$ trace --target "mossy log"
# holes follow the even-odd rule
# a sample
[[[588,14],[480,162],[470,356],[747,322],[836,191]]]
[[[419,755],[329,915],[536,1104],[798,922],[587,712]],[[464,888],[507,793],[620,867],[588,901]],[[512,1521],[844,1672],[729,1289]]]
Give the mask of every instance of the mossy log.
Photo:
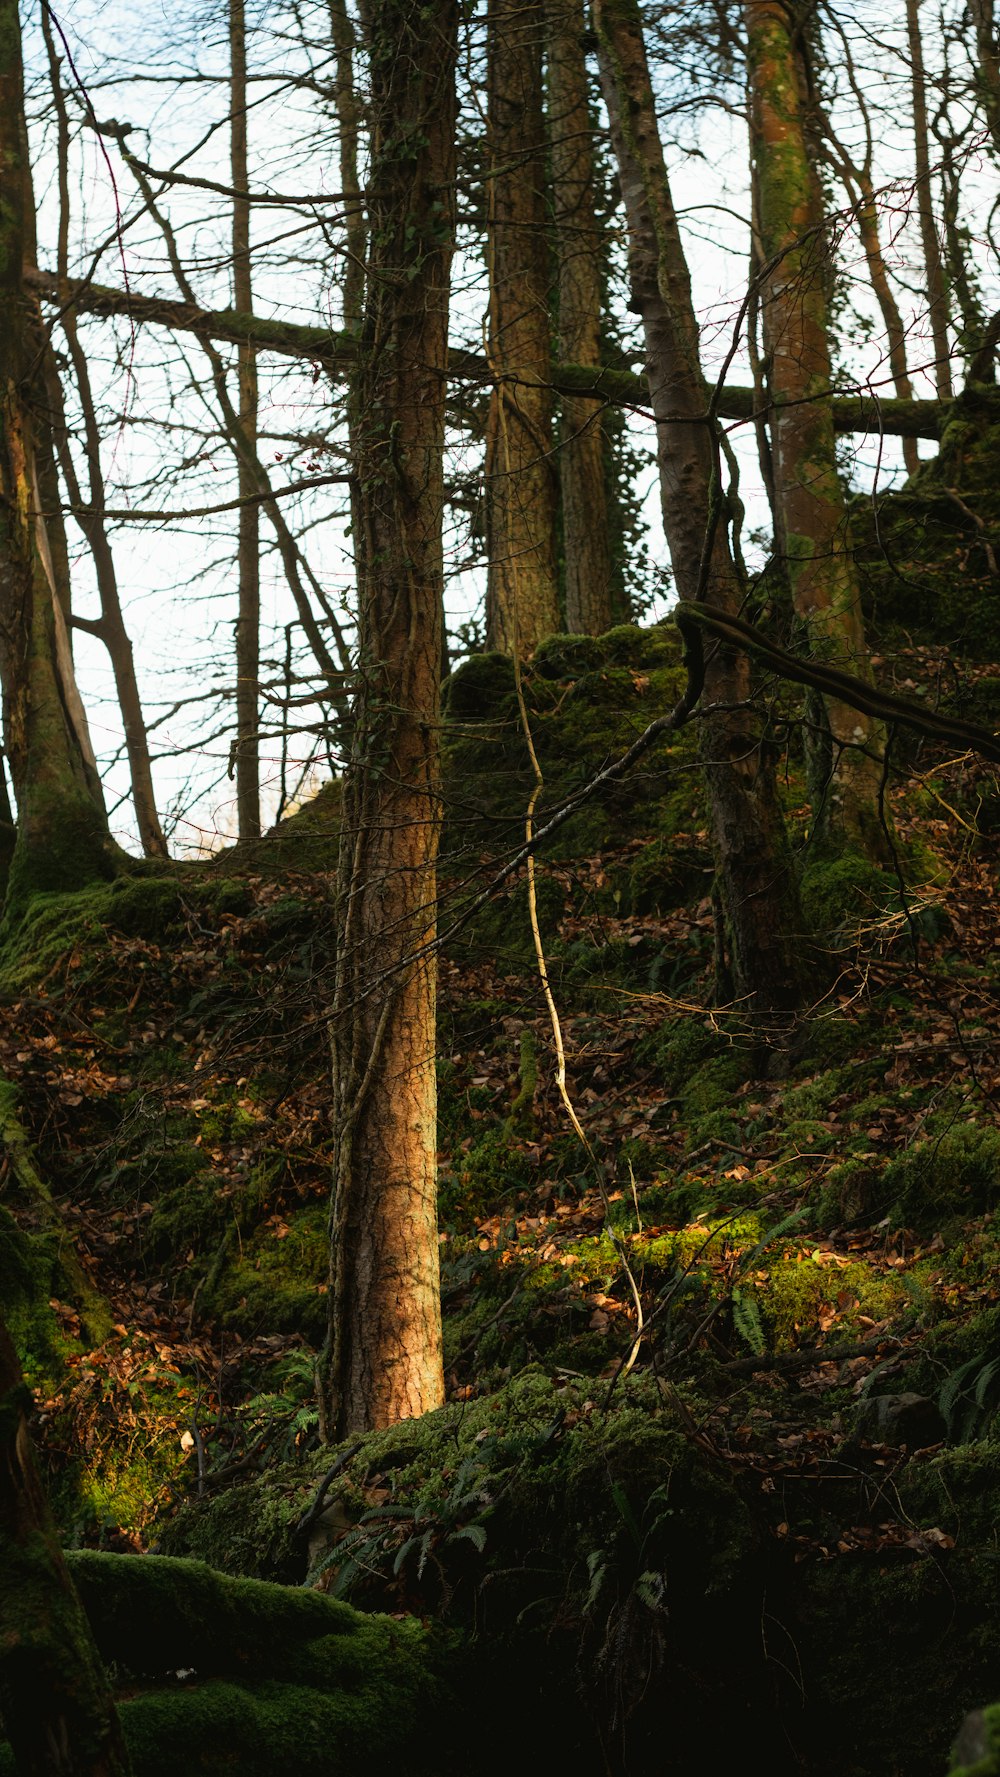
[[[125,1736],[137,1777],[165,1777],[184,1772],[306,1773],[362,1768],[369,1774],[391,1767],[395,1774],[442,1768],[439,1731],[431,1737],[432,1716],[447,1699],[436,1669],[437,1645],[417,1620],[363,1614],[318,1592],[226,1576],[195,1560],[77,1551],[66,1560],[101,1657],[132,1685],[136,1681],[151,1687],[121,1705]],[[0,1774],[15,1770],[9,1752],[0,1746]]]

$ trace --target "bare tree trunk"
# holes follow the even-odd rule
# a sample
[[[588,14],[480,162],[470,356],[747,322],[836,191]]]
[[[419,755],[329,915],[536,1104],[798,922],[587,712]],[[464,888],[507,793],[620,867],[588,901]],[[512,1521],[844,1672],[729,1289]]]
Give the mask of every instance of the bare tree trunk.
[[[336,61],[335,107],[339,129],[340,184],[345,209],[347,246],[342,288],[343,324],[346,329],[357,331],[362,323],[365,280],[366,226],[363,195],[359,179],[359,136],[362,108],[358,98],[354,70],[355,32],[347,11],[346,0],[328,0],[332,39]]]
[[[238,514],[238,611],[235,642],[236,670],[236,753],[235,764],[239,839],[246,841],[261,836],[259,756],[259,648],[260,602],[259,507],[252,497],[258,489],[251,464],[241,455],[237,457],[238,493],[244,503]],[[246,27],[244,0],[229,0],[229,30],[231,69],[231,169],[234,192],[232,223],[233,281],[234,308],[239,312],[252,312],[252,289],[249,198],[237,194],[248,192]],[[251,345],[238,347],[238,414],[243,435],[252,449],[257,446],[257,354]]]
[[[61,548],[52,547],[58,595],[63,603],[68,628],[83,627],[103,640],[110,656],[122,718],[137,825],[145,855],[167,857],[167,848],[157,812],[147,734],[131,646],[122,611],[113,552],[102,515],[106,501],[100,435],[87,357],[80,343],[75,309],[68,303],[69,165],[69,123],[48,10],[43,6],[40,19],[47,51],[56,119],[60,207],[57,270],[63,306],[60,317],[79,394],[83,421],[83,445],[90,496],[85,501],[76,473],[65,416],[63,390],[49,337],[39,328],[38,353],[47,410],[44,432],[54,443],[77,522],[91,550],[102,613],[97,622],[85,622],[72,614],[67,562],[66,594],[60,590],[59,556],[65,544],[54,464],[48,481],[38,450],[41,503],[51,547],[61,539]],[[29,237],[34,233],[34,204],[30,189],[25,211]],[[26,239],[26,264],[33,265],[36,256],[34,239]]]
[[[0,1316],[0,1713],[21,1777],[128,1777],[130,1768],[111,1694],[81,1605],[70,1579],[47,1507],[27,1427],[30,1398],[8,1330]]]
[[[915,190],[924,262],[937,394],[941,399],[950,399],[953,394],[948,328],[949,314],[947,292],[934,212],[930,163],[925,70],[919,18],[920,0],[906,0],[906,18],[910,66],[916,175]]]
[[[19,24],[16,0],[0,0],[0,163],[5,197],[0,216],[0,672],[3,678],[5,747],[18,805],[17,837],[8,886],[8,905],[21,905],[37,890],[70,888],[113,872],[114,860],[86,720],[74,679],[64,614],[55,590],[55,573],[43,521],[38,516],[39,496],[30,417],[25,401],[35,355],[31,342],[33,325],[42,333],[37,308],[33,318],[23,282],[29,173],[24,150],[24,107]]]
[[[637,0],[595,0],[594,16],[603,87],[628,224],[632,307],[641,315],[646,343],[647,373],[655,417],[663,519],[679,597],[701,599],[718,610],[733,613],[739,606],[739,590],[724,526],[716,521],[717,475],[708,394],[700,362],[698,328],[687,267],[660,142]],[[784,1011],[800,1003],[802,980],[796,935],[801,929],[794,876],[775,788],[773,764],[750,711],[750,672],[746,655],[718,647],[706,662],[705,702],[720,707],[702,726],[702,755],[707,782],[718,885],[723,907],[729,970],[736,995],[748,1011],[759,1015]]]
[[[358,463],[359,676],[351,760],[344,778],[338,892],[341,919],[332,1029],[335,1139],[328,1339],[321,1366],[324,1430],[330,1438],[420,1415],[443,1400],[436,1196],[435,961],[424,949],[435,934],[439,823],[439,677],[443,615],[443,455],[450,269],[454,228],[456,4],[443,0],[430,13],[421,0],[376,0],[371,9],[372,155],[369,187],[370,273],[353,406]]]
[[[970,8],[975,29],[980,95],[995,150],[1000,154],[1000,48],[998,44],[993,0],[970,0]]]
[[[827,330],[822,199],[805,132],[803,99],[804,73],[783,0],[745,0],[754,156],[764,265],[764,332],[770,367],[777,521],[796,612],[804,623],[813,655],[864,678],[870,673],[858,583],[846,533],[846,512],[837,468],[830,391],[832,374]],[[813,703],[807,737],[810,789],[817,829],[876,856],[885,849],[879,809],[883,740],[878,724],[835,700]]]
[[[602,244],[595,208],[592,132],[584,48],[584,0],[547,0],[548,50],[548,116],[556,250],[558,262],[558,351],[561,362],[596,368],[600,363]],[[559,466],[561,488],[566,627],[570,633],[603,634],[613,623],[612,578],[603,437],[599,410],[588,400],[562,395]]]
[[[490,265],[490,359],[495,378],[487,425],[486,464],[488,577],[487,622],[489,646],[507,653],[529,656],[540,641],[561,628],[556,547],[558,474],[553,450],[550,323],[542,77],[543,12],[522,0],[490,0],[488,19],[488,249]]]

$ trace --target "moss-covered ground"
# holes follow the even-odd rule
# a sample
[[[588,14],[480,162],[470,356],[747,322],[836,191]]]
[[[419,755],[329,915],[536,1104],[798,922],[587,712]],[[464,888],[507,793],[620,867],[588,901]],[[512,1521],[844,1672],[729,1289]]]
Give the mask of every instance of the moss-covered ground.
[[[1,1289],[37,1400],[36,1435],[66,1543],[85,1551],[195,1556],[229,1576],[301,1587],[395,1618],[402,1648],[419,1620],[451,1635],[420,1692],[471,1705],[461,1771],[509,1769],[531,1723],[532,1759],[583,1773],[671,1771],[730,1764],[761,1744],[773,1769],[829,1777],[915,1777],[942,1772],[962,1711],[999,1693],[996,1526],[1000,1513],[1000,1142],[995,891],[1000,854],[997,786],[977,765],[901,746],[891,797],[899,871],[814,856],[795,747],[781,767],[817,983],[812,1007],[769,1047],[733,1007],[711,1010],[712,868],[691,738],[651,750],[631,779],[585,805],[539,864],[539,911],[587,1153],[569,1128],[555,1088],[552,1034],[537,980],[521,877],[452,933],[442,960],[438,1074],[442,1253],[448,1406],[425,1420],[361,1441],[319,1496],[335,1455],[319,1446],[312,1366],[324,1330],[330,1129],[324,1016],[333,958],[334,794],[244,855],[36,899],[0,955]],[[246,1746],[292,1746],[296,1719],[334,1734],[310,1655],[291,1673],[161,1647],[145,1666],[110,1645],[142,1771],[214,1769],[225,1721],[243,1710]],[[680,684],[676,636],[668,627],[547,643],[525,683],[545,784],[542,819],[671,703]],[[520,838],[531,777],[507,663],[484,657],[448,685],[444,925],[456,922]],[[910,640],[878,657],[895,687],[994,719],[990,673]],[[343,1744],[356,1763],[370,1697]]]

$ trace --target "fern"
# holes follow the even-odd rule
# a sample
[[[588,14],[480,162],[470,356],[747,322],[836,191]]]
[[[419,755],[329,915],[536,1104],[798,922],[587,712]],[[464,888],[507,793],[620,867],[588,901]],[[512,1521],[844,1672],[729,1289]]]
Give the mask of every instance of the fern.
[[[738,1286],[732,1290],[732,1307],[733,1323],[736,1331],[753,1353],[758,1356],[763,1356],[766,1350],[766,1339],[761,1318],[759,1305],[755,1296],[745,1294]]]

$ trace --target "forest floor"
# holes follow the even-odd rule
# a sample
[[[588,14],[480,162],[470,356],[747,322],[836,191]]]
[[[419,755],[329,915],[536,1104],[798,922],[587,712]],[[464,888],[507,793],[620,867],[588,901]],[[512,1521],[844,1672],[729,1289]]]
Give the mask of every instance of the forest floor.
[[[603,1758],[640,1770],[655,1733],[658,1674],[681,1671],[694,1690],[674,1721],[679,1758],[692,1756],[706,1708],[747,1726],[780,1720],[790,1770],[919,1774],[939,1769],[965,1704],[987,1701],[1000,1640],[993,1596],[1000,1483],[1000,1245],[992,1214],[1000,1198],[1000,946],[995,915],[1000,819],[996,785],[974,762],[912,753],[900,739],[903,778],[891,794],[896,864],[810,861],[799,765],[787,760],[786,801],[801,852],[816,996],[806,1016],[762,1041],[735,1006],[712,1011],[712,875],[688,740],[652,757],[639,778],[582,815],[539,868],[538,907],[582,1145],[555,1086],[555,1040],[528,928],[523,878],[455,935],[442,960],[439,1041],[441,1236],[448,1401],[443,1418],[349,1450],[322,1499],[312,1366],[324,1330],[330,1134],[324,1003],[332,960],[332,820],[320,801],[253,852],[36,903],[3,957],[0,1069],[6,1155],[0,1209],[16,1226],[12,1281],[49,1484],[68,1542],[99,1548],[196,1552],[233,1571],[315,1583],[337,1595],[514,1640],[523,1617],[572,1691],[591,1684],[591,1735]],[[552,645],[528,686],[553,802],[655,715],[678,669],[672,642],[627,631],[605,645]],[[474,663],[463,701],[453,693],[447,872],[456,908],[516,839],[526,777],[507,685]],[[993,669],[971,670],[956,690],[940,653],[902,648],[879,663],[894,688],[981,716],[999,701]],[[62,1258],[68,1233],[95,1292],[73,1294]],[[873,1614],[895,1647],[872,1675]],[[313,1503],[309,1548],[294,1540]]]

